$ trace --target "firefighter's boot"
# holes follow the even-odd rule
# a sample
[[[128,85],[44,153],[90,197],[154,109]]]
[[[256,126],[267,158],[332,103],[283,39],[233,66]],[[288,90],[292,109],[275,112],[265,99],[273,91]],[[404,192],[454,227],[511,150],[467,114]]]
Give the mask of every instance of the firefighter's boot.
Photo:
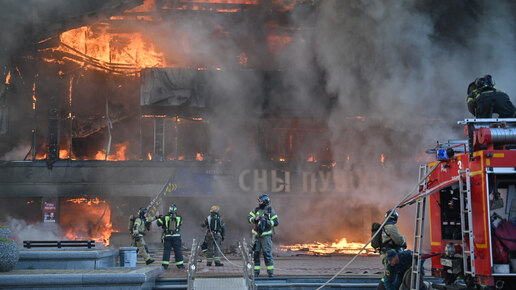
[[[156,261],[153,259],[149,259],[145,261],[146,265],[148,265]]]
[[[255,269],[254,274],[254,276],[257,277],[260,275],[260,271],[256,271]]]
[[[224,264],[219,261],[216,261],[215,264],[215,266],[220,267],[220,266],[224,266]]]
[[[208,266],[212,266],[212,262],[207,262],[206,266],[207,265]]]
[[[274,277],[273,270],[267,270],[268,276],[269,277]]]

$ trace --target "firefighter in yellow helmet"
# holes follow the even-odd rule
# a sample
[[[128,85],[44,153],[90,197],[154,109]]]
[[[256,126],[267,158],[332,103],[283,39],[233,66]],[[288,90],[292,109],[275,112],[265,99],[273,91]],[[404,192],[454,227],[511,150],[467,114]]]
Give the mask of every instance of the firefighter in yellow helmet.
[[[213,261],[215,262],[215,266],[224,266],[221,262],[221,250],[220,248],[225,236],[225,225],[223,220],[219,213],[220,209],[219,205],[213,205],[210,209],[210,215],[205,218],[201,226],[207,228],[205,239],[207,246],[207,266],[211,266]]]
[[[162,265],[164,269],[167,269],[170,263],[170,258],[171,250],[174,250],[175,259],[175,263],[177,268],[181,269],[185,268],[184,265],[182,250],[182,243],[180,231],[180,228],[183,222],[182,217],[177,214],[177,207],[174,203],[174,205],[170,206],[168,215],[160,217],[157,221],[158,226],[163,227],[163,239],[164,245],[163,260]]]
[[[253,235],[253,239],[254,271],[255,276],[259,276],[260,272],[260,252],[263,252],[264,260],[267,270],[268,276],[273,278],[274,264],[272,254],[273,245],[272,236],[274,227],[278,226],[279,222],[277,214],[270,205],[270,197],[266,194],[262,194],[258,199],[259,206],[250,212],[248,216],[248,222],[255,226],[252,231]]]
[[[132,244],[138,248],[138,252],[144,259],[146,264],[148,265],[154,262],[154,261],[149,254],[144,238],[146,228],[151,225],[149,224],[156,219],[153,217],[147,217],[147,208],[140,208],[136,217],[131,216],[130,222],[133,226],[130,226],[130,230],[132,239]]]

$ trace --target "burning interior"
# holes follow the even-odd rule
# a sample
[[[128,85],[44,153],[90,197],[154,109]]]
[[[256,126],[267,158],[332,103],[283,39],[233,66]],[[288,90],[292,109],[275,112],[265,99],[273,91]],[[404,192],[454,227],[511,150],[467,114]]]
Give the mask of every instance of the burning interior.
[[[287,234],[279,238],[283,244],[291,244],[322,239],[321,243],[287,246],[290,250],[308,249],[314,253],[330,252],[345,253],[347,248],[360,248],[363,244],[350,242],[367,241],[370,219],[382,215],[375,207],[356,201],[350,201],[335,192],[344,192],[358,186],[360,169],[343,165],[339,169],[347,174],[335,182],[336,152],[332,147],[327,118],[336,98],[325,91],[324,72],[309,73],[300,86],[282,60],[292,46],[311,43],[313,23],[292,21],[293,15],[310,17],[316,8],[314,1],[260,0],[114,0],[100,6],[99,1],[84,1],[92,6],[79,7],[81,17],[73,15],[44,19],[59,28],[34,30],[30,42],[4,60],[0,146],[3,154],[3,189],[11,199],[34,197],[40,208],[31,214],[59,224],[66,239],[89,238],[109,244],[112,233],[125,232],[127,217],[149,202],[171,176],[175,177],[179,190],[164,203],[177,203],[193,227],[212,202],[228,206],[224,214],[233,228],[233,238],[237,240],[240,232],[249,230],[240,221],[255,204],[255,194],[265,191],[272,192],[275,205],[288,222],[298,226],[296,212],[324,211],[325,206],[332,209],[332,221],[347,217],[345,210],[355,212],[350,228],[342,228],[338,221],[327,226],[330,231],[308,230],[305,238]],[[371,164],[383,169],[386,156],[378,151]],[[200,229],[186,230],[186,237],[200,235]],[[364,123],[364,117],[349,117],[350,123]],[[349,161],[353,156],[340,152],[339,160]],[[4,206],[4,215],[15,216],[15,212]],[[318,195],[327,193],[331,200],[321,201]],[[379,133],[385,126],[374,120]],[[63,13],[72,11],[74,7],[63,7]],[[316,206],[306,205],[317,199]]]

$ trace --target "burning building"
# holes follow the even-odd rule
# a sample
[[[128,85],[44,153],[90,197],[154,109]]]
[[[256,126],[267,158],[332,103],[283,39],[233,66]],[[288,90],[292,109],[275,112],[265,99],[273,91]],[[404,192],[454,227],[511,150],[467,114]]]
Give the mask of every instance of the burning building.
[[[228,204],[225,214],[230,217],[245,216],[255,203],[255,194],[269,192],[287,196],[296,193],[312,194],[332,191],[332,153],[325,118],[334,98],[323,90],[323,78],[308,80],[303,88],[297,88],[284,81],[290,77],[276,58],[300,31],[311,29],[288,22],[292,13],[312,14],[316,6],[310,1],[214,0],[210,1],[119,1],[91,1],[83,7],[62,4],[63,12],[41,10],[31,26],[39,28],[3,58],[3,74],[5,78],[2,94],[2,150],[5,160],[0,171],[2,198],[15,206],[2,206],[3,215],[36,221],[57,222],[64,238],[91,238],[108,243],[112,232],[124,232],[127,217],[141,206],[146,206],[171,177],[178,188],[166,203],[174,202],[183,208],[188,221],[201,218],[211,203]],[[297,94],[314,96],[313,105],[296,104]],[[228,201],[236,198],[243,205],[230,211]],[[32,207],[30,217],[16,214]]]
[[[396,1],[375,5],[345,1],[277,0],[140,0],[34,1],[27,4],[7,0],[0,14],[3,25],[1,32],[0,75],[0,216],[34,222],[58,223],[65,237],[71,228],[75,236],[109,240],[103,232],[125,234],[128,216],[149,203],[171,178],[178,188],[163,203],[176,203],[184,219],[185,241],[203,235],[197,225],[212,204],[219,204],[228,226],[228,241],[250,231],[245,219],[260,192],[269,192],[281,220],[277,239],[288,244],[308,242],[367,242],[370,220],[377,220],[416,180],[417,163],[426,161],[422,153],[442,130],[455,131],[447,126],[467,112],[462,99],[449,98],[462,92],[456,83],[468,83],[473,76],[450,78],[471,70],[471,62],[458,57],[450,62],[449,55],[465,56],[464,46],[475,55],[507,55],[493,48],[484,54],[477,42],[454,45],[460,34],[446,13],[454,10],[461,24],[481,30],[491,26],[477,24],[475,15],[514,10],[511,4],[461,7],[447,4],[445,9],[430,3],[398,5]],[[75,225],[72,213],[80,214],[83,223]],[[447,103],[447,111],[433,104]]]

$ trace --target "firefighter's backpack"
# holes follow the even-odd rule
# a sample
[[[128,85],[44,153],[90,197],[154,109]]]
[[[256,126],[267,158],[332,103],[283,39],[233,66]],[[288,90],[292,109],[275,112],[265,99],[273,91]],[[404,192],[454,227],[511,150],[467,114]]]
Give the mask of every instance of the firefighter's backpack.
[[[371,241],[371,246],[376,250],[378,250],[382,248],[382,232],[379,232]],[[376,222],[375,221],[372,225],[371,230],[371,236],[373,237],[376,232],[381,229],[381,224]]]
[[[133,231],[134,224],[136,217],[133,215],[132,215],[129,217],[128,230],[130,233]]]
[[[169,218],[168,228],[166,228],[166,231],[169,233],[174,233],[176,231],[177,225],[177,219],[175,214],[169,216],[170,220]]]
[[[209,226],[210,231],[215,232],[221,231],[220,230],[220,217],[219,215],[211,216],[212,215],[208,216],[208,220]]]

